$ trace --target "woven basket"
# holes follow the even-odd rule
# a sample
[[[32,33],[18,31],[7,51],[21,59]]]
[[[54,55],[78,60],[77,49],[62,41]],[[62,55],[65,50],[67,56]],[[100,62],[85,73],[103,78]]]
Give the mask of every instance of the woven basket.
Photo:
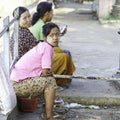
[[[38,98],[34,98],[30,99],[21,97],[17,97],[17,99],[18,109],[23,112],[34,112],[37,106],[38,100]]]

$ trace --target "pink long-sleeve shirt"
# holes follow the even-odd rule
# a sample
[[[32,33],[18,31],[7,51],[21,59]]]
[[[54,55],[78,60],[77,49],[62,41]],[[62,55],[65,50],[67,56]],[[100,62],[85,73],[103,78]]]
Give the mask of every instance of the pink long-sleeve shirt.
[[[51,62],[53,54],[53,50],[52,46],[45,42],[40,42],[39,44],[34,47],[19,59],[12,71],[10,77],[10,79],[16,81],[16,82],[20,82],[20,81],[25,79],[26,78],[35,77],[40,76],[43,68],[49,68],[50,70],[51,66]]]

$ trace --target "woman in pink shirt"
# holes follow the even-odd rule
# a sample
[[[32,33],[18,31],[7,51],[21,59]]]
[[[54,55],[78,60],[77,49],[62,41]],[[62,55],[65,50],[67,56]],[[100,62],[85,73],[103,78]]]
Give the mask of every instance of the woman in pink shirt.
[[[59,28],[56,24],[52,23],[48,23],[43,26],[43,28],[44,42],[41,42],[39,43],[25,54],[21,57],[15,65],[11,73],[11,75],[10,77],[12,81],[13,86],[17,96],[21,97],[32,98],[38,97],[42,93],[44,94],[45,102],[45,116],[46,116],[45,120],[54,120],[53,117],[53,108],[55,96],[55,89],[57,88],[56,81],[52,75],[51,67],[51,63],[53,54],[53,47],[54,47],[58,44],[59,36]]]

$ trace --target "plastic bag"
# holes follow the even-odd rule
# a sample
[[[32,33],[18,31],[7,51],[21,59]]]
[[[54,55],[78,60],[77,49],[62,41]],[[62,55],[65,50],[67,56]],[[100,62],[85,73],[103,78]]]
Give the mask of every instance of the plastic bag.
[[[0,113],[4,114],[5,115],[9,114],[15,107],[17,103],[16,96],[13,88],[11,83],[10,82],[9,77],[6,76],[8,75],[6,75],[4,70],[3,70],[1,66],[0,67]]]

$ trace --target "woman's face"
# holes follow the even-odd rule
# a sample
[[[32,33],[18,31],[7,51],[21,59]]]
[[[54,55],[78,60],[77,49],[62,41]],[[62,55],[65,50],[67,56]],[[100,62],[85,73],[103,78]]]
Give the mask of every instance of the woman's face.
[[[47,12],[47,15],[46,22],[50,22],[52,20],[53,16],[53,10],[49,11],[51,12]]]
[[[46,39],[47,42],[54,47],[58,46],[59,38],[59,31],[57,27],[53,28],[49,34]]]
[[[31,19],[29,11],[25,11],[25,12],[21,14],[19,21],[19,26],[25,28],[26,28],[30,27],[31,23]]]

